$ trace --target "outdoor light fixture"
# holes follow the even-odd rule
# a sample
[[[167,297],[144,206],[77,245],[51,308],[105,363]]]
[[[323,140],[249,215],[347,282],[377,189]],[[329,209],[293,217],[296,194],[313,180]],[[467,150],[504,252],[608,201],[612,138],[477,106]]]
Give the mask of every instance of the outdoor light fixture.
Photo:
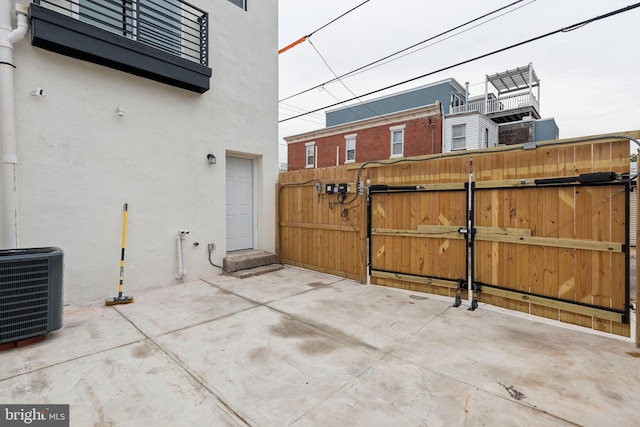
[[[215,164],[216,164],[216,156],[214,154],[210,153],[207,155],[208,164],[212,165]]]

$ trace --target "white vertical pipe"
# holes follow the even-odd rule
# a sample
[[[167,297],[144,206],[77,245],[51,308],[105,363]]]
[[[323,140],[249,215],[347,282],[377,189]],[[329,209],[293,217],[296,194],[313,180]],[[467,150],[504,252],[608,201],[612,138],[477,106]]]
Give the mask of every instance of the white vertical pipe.
[[[2,169],[3,239],[1,246],[7,248],[18,248],[18,185],[17,180],[18,170],[17,145],[15,131],[14,67],[13,45],[27,34],[28,26],[28,9],[22,5],[16,5],[18,16],[18,27],[12,31],[11,25],[12,9],[9,1],[3,0],[0,5],[0,134]]]
[[[469,82],[465,82],[465,105],[468,105],[469,91]],[[464,109],[464,111],[469,111],[467,106],[467,108]]]
[[[529,63],[528,75],[529,91],[529,96],[530,98],[533,97],[532,87],[533,81],[533,70],[532,63]],[[530,101],[532,105],[534,104],[532,103],[534,102]]]
[[[181,241],[182,251],[181,249],[182,257],[182,277],[183,279],[187,277],[187,253],[186,249],[184,245],[185,241],[185,236],[181,234]]]
[[[484,105],[484,109],[483,114],[487,114],[489,113],[488,104],[488,77],[486,74],[485,79],[485,92]]]
[[[177,254],[178,266],[178,272],[175,278],[182,280],[187,276],[187,254],[184,245],[185,238],[188,233],[189,235],[189,230],[179,230],[179,231],[176,237]]]
[[[177,279],[183,279],[184,277],[183,251],[183,242],[182,237],[179,233],[176,238],[177,249],[178,271],[177,275],[176,276]]]

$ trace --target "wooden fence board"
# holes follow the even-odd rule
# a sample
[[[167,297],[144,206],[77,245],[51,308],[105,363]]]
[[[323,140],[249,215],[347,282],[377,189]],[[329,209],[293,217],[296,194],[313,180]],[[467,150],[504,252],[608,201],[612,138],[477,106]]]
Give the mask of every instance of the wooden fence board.
[[[574,177],[589,172],[628,172],[629,141],[603,136],[601,140],[580,141],[564,144],[540,142],[535,150],[494,149],[415,158],[405,162],[394,159],[380,164],[298,171],[282,175],[279,181],[277,247],[284,262],[367,281],[366,201],[362,195],[350,206],[342,206],[337,197],[315,192],[315,181],[302,185],[305,180],[349,184],[349,200],[356,190],[356,176],[360,170],[360,181],[378,184],[416,186],[417,191],[376,193],[371,197],[371,283],[451,296],[456,294],[457,281],[466,278],[466,240],[457,230],[466,227],[467,204],[465,187],[473,161],[475,243],[474,248],[474,280],[487,285],[479,295],[480,301],[620,335],[630,335],[628,319],[624,320],[627,252],[625,186],[619,183],[599,186],[561,184],[542,187],[534,181],[538,178]],[[632,132],[631,137],[640,138],[640,132]]]
[[[345,168],[328,168],[290,172],[281,174],[277,191],[277,250],[282,262],[303,267],[351,278],[366,283],[367,279],[366,262],[367,257],[366,242],[366,202],[364,196],[359,196],[350,204],[340,204],[337,195],[329,195],[316,192],[316,183],[321,183],[323,190],[326,183],[346,182],[350,184],[351,192],[355,187],[355,177],[358,171],[350,171]],[[352,192],[347,195],[347,202],[356,194]]]
[[[576,301],[575,282],[575,248],[561,248],[559,251],[559,266],[558,270],[559,274],[559,297],[566,300]],[[558,238],[574,240],[575,236],[574,227],[575,209],[574,192],[574,188],[562,188],[558,190],[559,208],[559,217]],[[569,323],[575,323],[575,313],[560,309],[560,320]],[[571,151],[571,167],[573,166],[572,149]]]

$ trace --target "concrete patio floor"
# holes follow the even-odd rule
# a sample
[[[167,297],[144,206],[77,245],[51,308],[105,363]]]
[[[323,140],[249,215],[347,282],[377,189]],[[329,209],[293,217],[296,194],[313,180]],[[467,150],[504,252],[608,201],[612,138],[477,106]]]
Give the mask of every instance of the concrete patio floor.
[[[135,293],[135,304],[116,306],[65,307],[63,329],[50,334],[44,342],[0,352],[0,403],[69,404],[71,426],[238,426],[414,426],[566,426],[637,426],[640,421],[640,351],[632,342],[548,324],[528,316],[514,316],[482,306],[474,312],[451,306],[451,301],[430,296],[369,285],[287,266],[280,271],[246,279],[219,276]]]

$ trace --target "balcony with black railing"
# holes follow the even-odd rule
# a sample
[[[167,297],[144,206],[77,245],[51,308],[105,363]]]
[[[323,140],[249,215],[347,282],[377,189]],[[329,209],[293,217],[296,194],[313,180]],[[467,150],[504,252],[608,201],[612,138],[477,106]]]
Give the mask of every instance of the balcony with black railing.
[[[208,65],[208,13],[182,0],[34,0],[31,6],[32,45],[62,54],[124,71],[157,81],[201,93],[209,89],[211,70]]]

